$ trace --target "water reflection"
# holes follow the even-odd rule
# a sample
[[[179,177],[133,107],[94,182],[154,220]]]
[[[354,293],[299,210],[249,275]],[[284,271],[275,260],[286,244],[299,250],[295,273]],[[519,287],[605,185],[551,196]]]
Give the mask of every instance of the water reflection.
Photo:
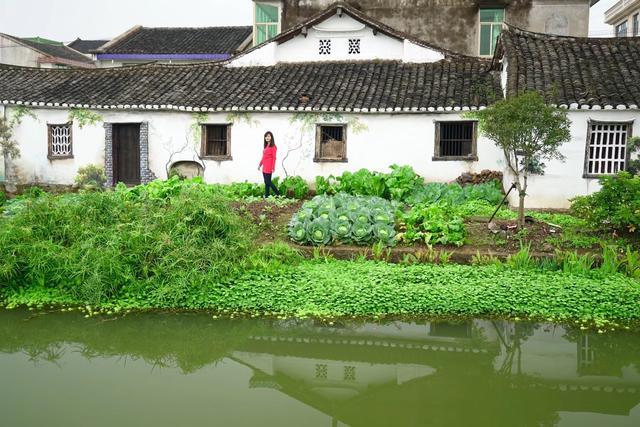
[[[245,378],[235,374],[225,381],[240,381],[234,398],[251,405],[255,390],[265,391],[258,399],[285,397],[287,402],[310,408],[327,417],[317,425],[378,426],[403,425],[532,425],[633,425],[640,422],[640,337],[633,333],[594,334],[561,325],[482,320],[473,320],[457,323],[419,321],[378,324],[358,322],[340,322],[330,325],[312,320],[214,320],[205,315],[182,315],[142,314],[114,320],[85,319],[78,315],[57,313],[33,316],[26,312],[0,312],[0,353],[21,354],[34,365],[55,364],[65,371],[72,354],[88,360],[118,357],[120,370],[133,361],[141,362],[151,370],[176,370],[184,375],[205,375],[208,367],[225,372],[242,366]],[[210,388],[231,389],[228,383],[209,383]],[[300,420],[291,419],[291,424],[277,425],[300,425]],[[271,425],[263,416],[261,425]],[[0,354],[0,369],[4,360]]]

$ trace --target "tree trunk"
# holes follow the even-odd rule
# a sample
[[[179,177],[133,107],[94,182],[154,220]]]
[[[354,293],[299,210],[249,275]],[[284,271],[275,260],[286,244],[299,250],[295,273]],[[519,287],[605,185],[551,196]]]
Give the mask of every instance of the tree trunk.
[[[519,195],[518,217],[517,223],[518,227],[519,230],[523,229],[525,224],[524,217],[524,210],[525,192],[520,190]]]

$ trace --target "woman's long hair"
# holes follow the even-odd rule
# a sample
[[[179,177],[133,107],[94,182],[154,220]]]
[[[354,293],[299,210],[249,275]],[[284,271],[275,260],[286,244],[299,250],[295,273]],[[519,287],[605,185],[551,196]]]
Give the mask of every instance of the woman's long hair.
[[[275,146],[275,139],[272,132],[271,131],[267,131],[264,135],[264,148],[268,147],[266,146],[268,145],[271,147]],[[269,135],[271,136],[271,142],[268,144],[266,140],[266,136]]]

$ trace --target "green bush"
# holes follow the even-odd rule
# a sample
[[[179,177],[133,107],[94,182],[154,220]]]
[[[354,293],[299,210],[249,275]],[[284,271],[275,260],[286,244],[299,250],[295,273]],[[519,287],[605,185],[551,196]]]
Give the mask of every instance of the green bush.
[[[442,202],[452,205],[458,205],[471,201],[485,201],[495,207],[501,202],[503,195],[500,183],[496,181],[463,187],[458,184],[434,183],[425,184],[423,179],[409,166],[392,165],[390,173],[371,172],[365,168],[353,173],[345,171],[341,176],[316,177],[316,194],[335,194],[341,192],[356,195],[374,196],[407,203],[411,205]]]
[[[277,186],[281,194],[285,196],[292,195],[296,199],[302,199],[306,198],[309,192],[309,187],[305,180],[298,176],[288,176],[283,179]]]
[[[594,228],[599,228],[603,227],[635,233],[640,226],[640,177],[631,175],[627,172],[621,172],[614,176],[604,176],[599,180],[602,187],[599,191],[587,196],[576,197],[572,200],[571,211],[577,216],[587,221],[588,225]]]
[[[411,208],[406,212],[399,213],[400,228],[401,232],[398,237],[401,241],[410,243],[420,241],[428,245],[439,244],[452,244],[460,247],[464,242],[466,231],[462,217],[456,213],[456,209],[446,204],[435,203],[437,204],[426,203],[417,205]]]
[[[364,245],[380,242],[388,246],[395,244],[394,209],[392,203],[378,197],[368,196],[352,196],[345,193],[339,193],[334,196],[320,195],[303,204],[302,208],[292,218],[289,224],[289,237],[297,243],[320,246],[334,243]]]
[[[78,186],[82,187],[86,187],[103,188],[106,182],[106,178],[103,166],[95,165],[87,165],[87,166],[80,168],[75,178],[75,182]]]
[[[170,304],[180,305],[181,298],[204,285],[223,281],[246,268],[253,250],[253,228],[234,213],[223,198],[203,191],[199,184],[182,182],[178,191],[176,181],[169,185],[156,183],[131,189],[120,187],[115,191],[68,194],[57,196],[45,194],[24,199],[25,207],[0,220],[0,284],[13,288],[29,286],[64,289],[82,302],[95,303],[118,297],[123,289],[144,288]]]

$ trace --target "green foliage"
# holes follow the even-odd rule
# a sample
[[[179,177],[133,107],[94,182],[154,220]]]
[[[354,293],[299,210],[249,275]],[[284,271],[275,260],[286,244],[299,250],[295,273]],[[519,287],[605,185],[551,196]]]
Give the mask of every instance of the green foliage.
[[[374,242],[381,242],[389,247],[395,243],[394,217],[394,209],[391,203],[378,197],[352,196],[345,193],[339,193],[334,196],[318,195],[311,200],[305,202],[299,211],[293,215],[288,228],[289,237],[295,242],[301,244],[308,244],[316,246],[341,243],[346,244],[368,245]]]
[[[89,125],[93,126],[104,121],[103,117],[97,113],[84,108],[71,108],[69,111],[69,121],[76,121],[80,129],[81,129],[85,126]]]
[[[86,165],[88,166],[81,167],[78,171],[78,173],[75,178],[75,182],[78,186],[83,187],[103,188],[106,182],[106,178],[103,167],[99,165]]]
[[[629,160],[626,167],[626,171],[633,175],[640,175],[640,158],[637,157],[638,153],[640,150],[640,136],[635,136],[628,139],[627,144],[627,149],[629,156],[633,156]]]
[[[0,283],[11,288],[28,287],[60,288],[80,301],[94,304],[117,298],[126,290],[143,288],[165,304],[180,306],[188,294],[208,284],[222,282],[252,265],[254,232],[252,226],[245,222],[230,209],[226,200],[203,184],[176,180],[170,183],[155,183],[130,189],[120,186],[115,191],[57,195],[42,194],[25,196],[22,201],[24,209],[13,210],[0,221]]]
[[[396,265],[372,261],[337,261],[324,257],[273,271],[248,271],[233,280],[232,287],[203,283],[202,287],[191,288],[181,298],[170,298],[182,288],[175,283],[161,293],[156,286],[127,286],[119,296],[101,303],[95,308],[108,305],[126,308],[170,308],[181,306],[193,309],[206,308],[226,312],[240,312],[257,314],[357,316],[393,315],[448,316],[512,316],[588,322],[640,320],[640,287],[636,281],[617,274],[596,278],[563,274],[558,271],[507,269],[497,266],[430,265],[426,264]],[[6,303],[25,302],[26,298],[17,299],[20,291],[15,290],[6,295]],[[46,297],[41,295],[40,303],[47,303]]]
[[[631,175],[627,172],[620,172],[614,176],[604,176],[599,180],[602,188],[598,191],[590,195],[577,197],[572,200],[571,210],[577,216],[584,219],[590,227],[597,228],[603,227],[635,233],[640,226],[640,177]]]
[[[398,213],[401,232],[397,239],[404,242],[412,242],[421,241],[428,245],[439,244],[452,244],[460,247],[464,242],[466,231],[462,217],[458,215],[455,209],[448,205],[444,204],[431,204],[427,203],[414,206],[409,211]]]
[[[570,122],[566,111],[547,105],[543,97],[538,92],[532,91],[497,101],[486,109],[469,113],[469,116],[478,119],[480,132],[493,141],[499,148],[503,150],[508,168],[515,178],[520,199],[518,223],[520,227],[524,227],[524,201],[528,185],[527,180],[529,175],[533,172],[541,173],[545,170],[543,160],[564,160],[564,156],[558,151],[561,145],[570,141]]]
[[[305,180],[298,176],[287,176],[281,182],[277,181],[275,182],[279,182],[277,186],[281,194],[286,196],[290,194],[296,199],[302,199],[306,198],[309,192],[309,187]]]

